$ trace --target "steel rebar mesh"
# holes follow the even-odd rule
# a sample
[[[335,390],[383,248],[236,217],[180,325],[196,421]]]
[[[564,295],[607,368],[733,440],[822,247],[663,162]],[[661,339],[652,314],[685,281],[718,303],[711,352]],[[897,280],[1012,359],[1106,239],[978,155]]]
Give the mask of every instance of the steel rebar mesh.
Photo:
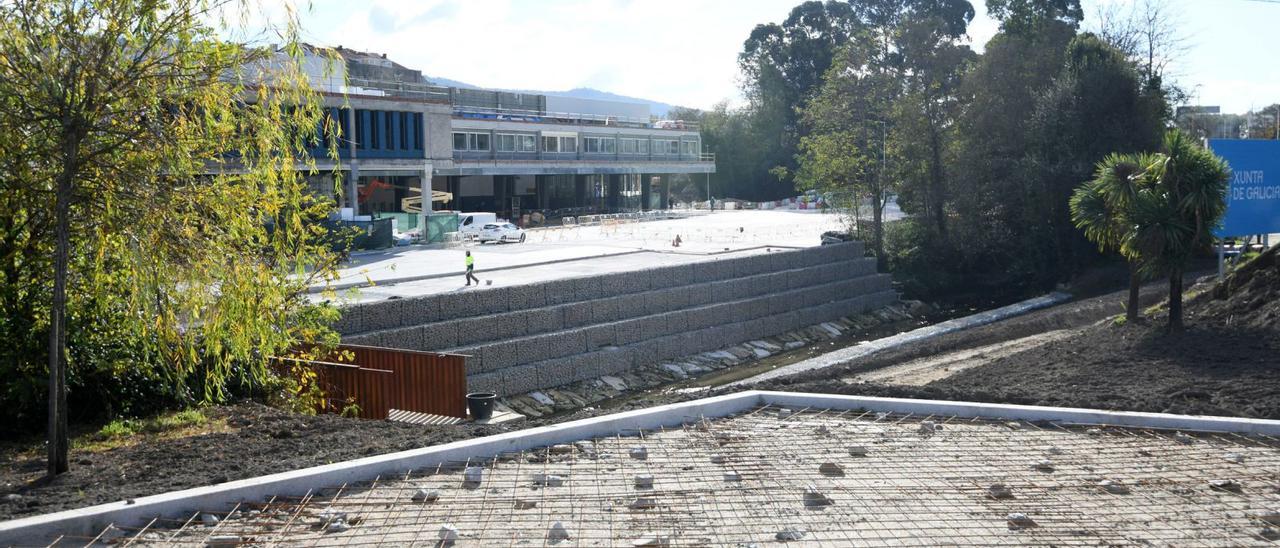
[[[1151,544],[1189,546],[1270,545],[1272,524],[1266,510],[1280,510],[1280,439],[1229,434],[1188,435],[1145,429],[1092,427],[806,409],[791,412],[765,406],[730,418],[695,420],[681,427],[638,432],[413,471],[358,484],[319,487],[303,497],[284,497],[227,508],[207,508],[179,519],[159,519],[139,528],[108,528],[95,540],[130,545],[250,545],[259,546],[438,545],[445,525],[457,529],[456,546],[633,546],[749,546],[789,539],[801,546],[938,546]],[[464,482],[467,467],[482,467],[483,478],[477,485]],[[1210,481],[1233,479],[1240,489],[1212,487]],[[64,538],[57,545],[85,545],[96,539]],[[636,487],[636,475],[652,475],[652,487]],[[1008,496],[992,497],[992,484],[1004,484]],[[643,446],[648,458],[633,458],[630,449]],[[557,521],[569,538],[549,535]],[[415,494],[438,494],[434,500],[414,500]]]

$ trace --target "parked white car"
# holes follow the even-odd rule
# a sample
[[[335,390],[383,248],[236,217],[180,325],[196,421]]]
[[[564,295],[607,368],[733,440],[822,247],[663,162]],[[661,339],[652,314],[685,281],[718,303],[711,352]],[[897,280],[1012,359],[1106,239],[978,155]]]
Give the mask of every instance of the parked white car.
[[[491,241],[502,242],[524,242],[526,238],[525,231],[511,223],[486,223],[481,229],[478,238],[479,242],[483,243]]]
[[[469,239],[478,237],[483,226],[490,223],[497,223],[499,222],[495,213],[489,212],[464,212],[459,214],[459,224],[458,231],[463,238]]]

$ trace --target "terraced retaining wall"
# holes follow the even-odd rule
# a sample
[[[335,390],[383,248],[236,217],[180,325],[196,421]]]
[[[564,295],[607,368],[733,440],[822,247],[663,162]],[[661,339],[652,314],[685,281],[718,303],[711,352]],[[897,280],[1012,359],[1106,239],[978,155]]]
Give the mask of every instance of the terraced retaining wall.
[[[532,391],[624,371],[628,368],[720,348],[884,306],[898,300],[887,275],[875,273],[875,259],[864,257],[862,243],[852,243],[782,251],[620,273],[359,304],[347,308],[337,327],[345,343],[467,354],[468,389],[508,395]]]

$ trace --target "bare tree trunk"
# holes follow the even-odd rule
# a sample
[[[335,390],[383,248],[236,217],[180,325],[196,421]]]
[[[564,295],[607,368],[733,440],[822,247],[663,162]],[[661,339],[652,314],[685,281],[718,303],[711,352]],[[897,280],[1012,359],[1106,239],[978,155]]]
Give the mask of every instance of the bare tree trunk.
[[[1133,261],[1129,261],[1129,288],[1128,299],[1126,307],[1126,320],[1130,322],[1136,321],[1139,317],[1141,278],[1137,263]]]
[[[1169,313],[1168,330],[1173,333],[1179,333],[1183,331],[1183,315],[1182,296],[1183,290],[1182,286],[1183,282],[1181,268],[1174,268],[1170,274],[1169,281]]]
[[[66,390],[65,319],[69,248],[70,203],[72,198],[72,180],[76,167],[77,138],[70,137],[65,139],[63,149],[63,168],[57,180],[55,213],[55,236],[54,279],[49,332],[49,398],[47,475],[52,477],[69,470],[68,457],[69,444]]]
[[[887,264],[884,247],[883,213],[885,201],[882,195],[873,197],[873,239],[878,271],[883,272],[887,271]]]
[[[930,212],[933,217],[934,226],[941,238],[946,236],[946,226],[943,191],[942,143],[937,129],[931,127],[930,136],[931,155],[929,200],[932,207]]]

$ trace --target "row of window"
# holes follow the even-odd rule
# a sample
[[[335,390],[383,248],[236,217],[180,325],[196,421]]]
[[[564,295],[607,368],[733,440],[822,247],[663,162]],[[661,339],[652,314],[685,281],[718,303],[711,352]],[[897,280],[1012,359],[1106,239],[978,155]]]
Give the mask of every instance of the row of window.
[[[357,149],[390,150],[423,150],[422,138],[423,118],[422,113],[414,112],[370,110],[358,109],[355,112],[355,134],[351,137],[355,140]],[[346,125],[345,116],[338,119],[345,136]]]
[[[650,140],[639,138],[582,137],[582,153],[614,154],[620,152],[624,154],[649,154]],[[533,135],[500,133],[493,136],[495,150],[499,152],[513,152],[532,153],[537,152],[537,138]],[[491,150],[490,134],[486,132],[453,132],[453,151],[486,152]],[[653,140],[653,154],[658,155],[693,155],[699,153],[697,141],[662,140]],[[549,153],[574,153],[578,151],[578,138],[571,136],[542,136],[542,151]]]

